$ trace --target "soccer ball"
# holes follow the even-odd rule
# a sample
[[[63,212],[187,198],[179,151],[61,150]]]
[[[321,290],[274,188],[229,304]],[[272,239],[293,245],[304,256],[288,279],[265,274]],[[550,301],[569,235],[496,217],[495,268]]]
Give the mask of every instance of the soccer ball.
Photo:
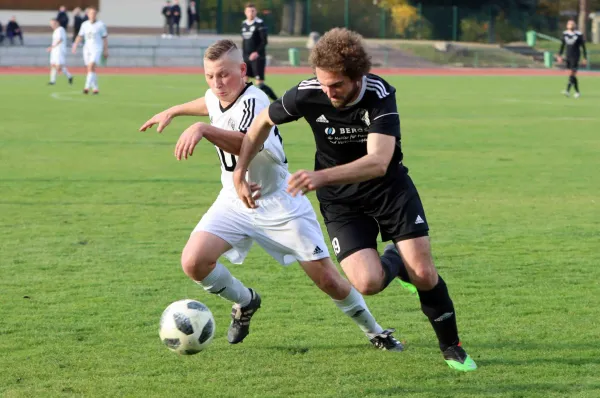
[[[201,303],[194,300],[185,299],[174,302],[167,307],[161,316],[159,334],[162,341],[170,350],[183,355],[192,355],[198,353],[207,347],[211,342],[213,338],[215,330],[215,322],[212,314],[208,307]]]

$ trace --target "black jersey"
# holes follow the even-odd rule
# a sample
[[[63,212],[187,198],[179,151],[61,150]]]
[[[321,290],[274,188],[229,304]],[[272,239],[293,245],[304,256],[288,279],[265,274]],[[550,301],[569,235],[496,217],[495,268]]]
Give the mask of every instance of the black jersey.
[[[583,55],[584,59],[587,59],[587,55],[586,50],[584,37],[580,31],[573,31],[565,30],[563,33],[559,54],[561,56],[566,46],[566,55],[567,59],[572,60],[579,60],[581,54],[580,49],[583,50]]]
[[[337,203],[354,203],[366,198],[375,192],[380,191],[396,181],[399,174],[405,174],[406,170],[401,163],[403,157],[400,144],[400,122],[395,95],[396,90],[379,76],[370,74],[362,78],[361,90],[357,99],[345,108],[339,109],[334,107],[316,79],[305,80],[286,92],[282,97],[269,106],[269,115],[274,124],[281,124],[297,120],[303,117],[310,125],[316,141],[315,170],[319,170],[349,163],[367,155],[367,137],[369,133],[378,133],[396,137],[396,148],[385,176],[358,183],[322,187],[316,192],[321,203],[329,203],[333,201]]]
[[[244,58],[247,58],[252,52],[258,52],[260,57],[265,57],[265,50],[267,43],[267,28],[263,20],[259,18],[255,18],[252,22],[244,21],[241,28],[241,33],[243,40],[242,47]]]

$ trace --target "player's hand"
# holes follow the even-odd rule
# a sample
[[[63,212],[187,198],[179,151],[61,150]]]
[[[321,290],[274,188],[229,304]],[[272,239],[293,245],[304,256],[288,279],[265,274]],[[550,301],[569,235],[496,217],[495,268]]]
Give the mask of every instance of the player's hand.
[[[563,57],[561,56],[557,56],[557,61],[558,63],[562,63],[563,61]]]
[[[323,178],[323,174],[318,171],[300,170],[294,173],[293,173],[288,181],[288,185],[287,192],[295,197],[298,193],[303,194],[308,192],[313,191],[325,185],[325,179]]]
[[[51,52],[52,51],[52,47],[50,46],[51,47],[47,47],[46,52]]]
[[[254,52],[249,55],[249,60],[252,61],[256,60],[259,56],[258,52]]]
[[[234,186],[239,197],[242,202],[245,206],[249,208],[254,209],[258,207],[255,201],[261,197],[260,186],[255,183],[249,183],[246,179],[244,173],[240,170],[235,170],[233,176],[233,180]]]
[[[109,56],[109,54],[108,50],[104,50],[103,52],[103,56],[106,60]]]
[[[162,112],[155,115],[147,121],[140,127],[139,131],[143,132],[152,127],[153,125],[158,124],[157,131],[158,133],[162,133],[162,132],[171,122],[173,118],[172,114],[168,109]]]
[[[75,42],[72,47],[72,51],[71,49],[72,54],[76,54],[77,50],[77,45]]]
[[[587,65],[587,61],[586,59],[582,59],[581,64],[582,66],[586,66]]]
[[[194,149],[197,144],[203,137],[203,128],[205,123],[200,122],[192,125],[185,130],[181,135],[176,145],[174,153],[175,157],[179,160],[183,159],[188,159],[188,156],[192,156]]]

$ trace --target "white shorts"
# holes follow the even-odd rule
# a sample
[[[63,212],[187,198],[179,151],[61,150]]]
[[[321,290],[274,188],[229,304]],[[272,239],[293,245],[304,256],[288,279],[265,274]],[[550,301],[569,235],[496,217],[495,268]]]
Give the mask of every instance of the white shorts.
[[[311,261],[329,257],[328,249],[325,243],[321,227],[310,202],[305,196],[292,197],[284,189],[257,201],[259,209],[247,209],[237,197],[233,198],[230,193],[221,193],[217,199],[204,215],[192,233],[200,231],[208,232],[221,238],[233,247],[223,255],[234,264],[241,264],[249,252],[254,241],[282,265],[287,265],[297,261]]]
[[[96,49],[95,48],[89,49],[84,48],[83,51],[84,64],[87,66],[91,63],[96,63],[94,64],[99,65],[101,60],[102,50]]]
[[[64,51],[51,51],[50,56],[50,64],[53,65],[66,65],[66,55]]]

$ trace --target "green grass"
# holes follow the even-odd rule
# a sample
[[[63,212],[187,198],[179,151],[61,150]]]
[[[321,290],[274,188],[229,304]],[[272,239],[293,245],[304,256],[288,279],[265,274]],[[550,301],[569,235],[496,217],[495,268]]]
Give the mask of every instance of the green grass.
[[[408,347],[402,354],[373,351],[358,329],[294,266],[283,269],[256,247],[243,266],[231,266],[234,275],[263,294],[263,308],[254,319],[251,335],[240,346],[229,346],[226,340],[230,304],[202,291],[180,271],[179,256],[187,237],[220,188],[218,159],[213,147],[203,141],[189,162],[177,162],[171,154],[177,137],[193,119],[176,120],[164,135],[136,132],[141,122],[164,107],[202,95],[207,87],[200,76],[103,76],[100,72],[101,97],[84,97],[78,92],[84,77],[78,76],[74,88],[61,81],[56,87],[46,88],[46,76],[0,76],[2,119],[0,126],[0,301],[0,397],[169,397],[180,396],[227,397],[600,397],[598,334],[600,314],[600,221],[599,133],[600,78],[580,77],[584,97],[577,101],[559,96],[565,77],[388,77],[398,90],[406,161],[427,209],[436,263],[448,284],[456,307],[463,344],[481,367],[477,372],[462,375],[450,370],[441,359],[432,330],[420,310],[418,300],[395,286],[366,300],[383,327],[395,327]],[[218,333],[210,349],[194,357],[180,357],[168,351],[158,339],[157,327],[161,311],[172,301],[187,297],[199,299],[213,309]],[[304,121],[284,126],[282,130],[291,170],[312,167],[314,140]],[[270,82],[279,93],[302,77],[271,77]]]

